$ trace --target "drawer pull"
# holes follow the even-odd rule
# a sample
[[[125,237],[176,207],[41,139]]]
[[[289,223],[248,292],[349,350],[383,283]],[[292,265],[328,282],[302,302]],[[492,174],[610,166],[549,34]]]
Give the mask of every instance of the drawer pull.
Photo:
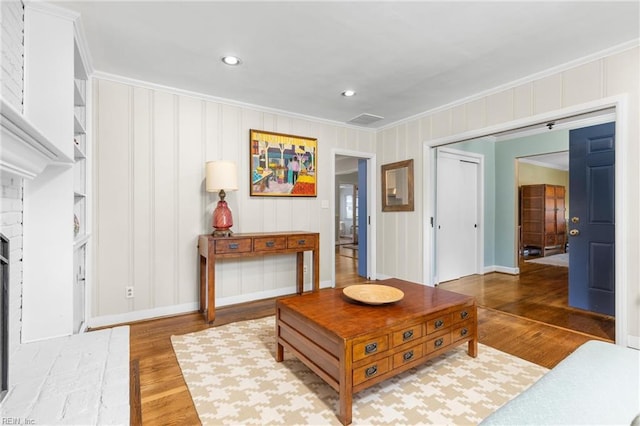
[[[298,245],[304,245],[306,244],[306,240],[305,239],[301,239],[299,240],[298,241]]]
[[[275,245],[274,241],[267,241],[265,245],[270,248],[275,246]]]
[[[469,315],[467,311],[462,311],[460,314],[461,319],[466,319]]]
[[[366,369],[365,374],[366,377],[368,378],[373,376],[378,373],[378,369],[377,364]]]
[[[414,355],[414,351],[412,350],[403,354],[403,359],[405,362],[410,360],[413,359]]]
[[[467,328],[463,328],[460,332],[461,337],[462,336],[466,336],[468,334],[468,330]]]
[[[408,340],[412,338],[414,334],[413,330],[408,330],[403,333],[403,341],[404,341]]]
[[[239,248],[239,244],[237,243],[229,243],[228,246],[228,248],[234,250],[232,249],[237,249]]]
[[[434,324],[436,329],[439,328],[440,328],[444,325],[444,321],[439,319],[440,320],[435,321],[435,323]]]
[[[377,342],[373,342],[375,343],[371,343],[365,346],[365,354],[371,354],[376,352],[378,348]]]
[[[441,338],[437,339],[434,343],[434,347],[436,347],[437,348],[442,346],[444,342],[445,341]]]

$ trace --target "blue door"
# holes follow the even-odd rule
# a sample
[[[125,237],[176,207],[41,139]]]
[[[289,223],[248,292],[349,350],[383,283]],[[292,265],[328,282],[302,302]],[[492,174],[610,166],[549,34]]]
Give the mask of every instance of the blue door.
[[[358,242],[358,275],[363,277],[368,278],[367,273],[367,236],[368,224],[367,201],[367,159],[358,159],[358,185],[357,190]]]
[[[569,186],[570,197],[569,232],[569,306],[609,315],[615,315],[615,153],[615,123],[607,123],[570,131],[569,153],[570,157]]]

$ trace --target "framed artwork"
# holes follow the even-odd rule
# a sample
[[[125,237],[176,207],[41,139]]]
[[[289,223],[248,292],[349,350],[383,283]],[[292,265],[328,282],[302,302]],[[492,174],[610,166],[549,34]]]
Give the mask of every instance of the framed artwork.
[[[382,194],[382,212],[410,211],[414,211],[414,192],[413,159],[387,164],[381,166]]]
[[[256,196],[317,197],[317,138],[312,138],[250,129],[250,196]]]

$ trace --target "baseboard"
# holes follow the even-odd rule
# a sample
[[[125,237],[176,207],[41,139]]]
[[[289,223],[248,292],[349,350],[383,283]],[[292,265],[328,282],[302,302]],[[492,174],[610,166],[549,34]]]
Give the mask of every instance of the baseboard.
[[[628,347],[640,350],[640,336],[627,335],[627,345]]]
[[[88,322],[88,328],[93,328],[109,326],[156,318],[193,312],[199,310],[199,302],[189,303],[137,311],[114,315],[109,315],[91,318]],[[220,307],[258,300],[295,294],[296,290],[294,286],[277,289],[220,298],[216,298],[216,307]],[[332,281],[324,281],[320,283],[320,288],[326,288],[333,287]],[[310,288],[310,285],[306,282],[305,289]]]
[[[489,266],[485,266],[484,269],[484,274],[495,272],[503,273],[513,275],[517,275],[521,272],[520,271],[518,267],[508,267],[497,265],[493,265]]]
[[[196,311],[199,309],[199,304],[196,302],[176,305],[136,311],[120,314],[95,317],[88,320],[88,328],[92,328],[110,326],[161,317],[175,315],[183,314]]]
[[[377,275],[376,273],[376,280],[385,280],[389,279],[394,278],[394,277],[383,274],[378,273]]]

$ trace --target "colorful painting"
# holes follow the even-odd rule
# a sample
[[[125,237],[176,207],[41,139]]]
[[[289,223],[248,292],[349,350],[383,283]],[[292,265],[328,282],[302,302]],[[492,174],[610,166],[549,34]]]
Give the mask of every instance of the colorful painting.
[[[250,156],[251,174],[250,179],[251,185],[250,196],[270,196],[317,197],[317,139],[313,138],[256,130],[251,129],[250,134]]]

